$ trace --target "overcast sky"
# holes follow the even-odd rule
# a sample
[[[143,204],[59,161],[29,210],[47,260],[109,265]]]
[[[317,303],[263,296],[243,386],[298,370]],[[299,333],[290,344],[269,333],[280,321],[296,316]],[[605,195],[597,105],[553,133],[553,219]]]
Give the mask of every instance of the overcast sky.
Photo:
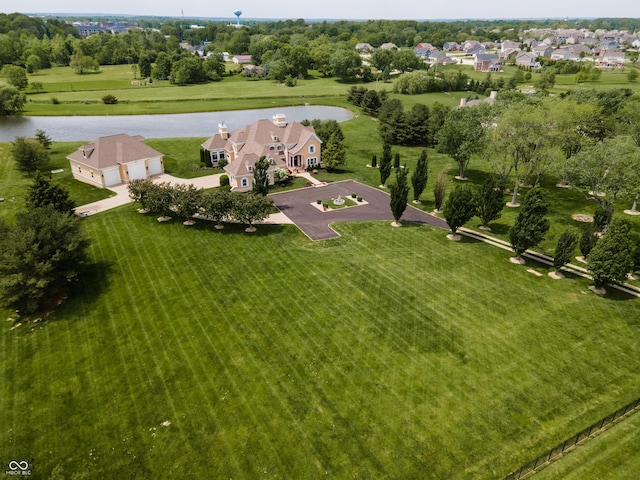
[[[528,1],[508,0],[442,0],[438,1],[412,0],[373,0],[361,1],[329,0],[239,0],[231,1],[191,0],[182,2],[174,0],[111,0],[103,2],[94,2],[83,0],[22,0],[18,2],[2,0],[0,4],[0,12],[7,13],[18,11],[22,13],[62,13],[69,14],[90,13],[147,15],[152,16],[180,16],[183,9],[185,17],[235,18],[233,12],[238,9],[243,11],[242,18],[315,19],[414,19],[419,20],[448,19],[545,18],[640,17],[640,0],[614,0],[610,1],[588,0],[532,0]]]

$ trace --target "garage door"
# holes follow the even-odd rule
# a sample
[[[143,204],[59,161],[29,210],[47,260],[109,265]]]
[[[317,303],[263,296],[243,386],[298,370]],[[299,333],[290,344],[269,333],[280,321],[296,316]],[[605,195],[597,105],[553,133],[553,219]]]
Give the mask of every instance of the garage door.
[[[155,175],[163,173],[162,171],[162,167],[161,160],[160,158],[149,159],[149,175]]]
[[[105,186],[111,186],[116,185],[121,183],[120,173],[118,168],[114,168],[116,169],[106,170],[103,172],[105,184]]]
[[[147,178],[147,174],[145,165],[142,161],[141,163],[136,163],[128,164],[129,180],[132,181],[132,180],[145,179]]]

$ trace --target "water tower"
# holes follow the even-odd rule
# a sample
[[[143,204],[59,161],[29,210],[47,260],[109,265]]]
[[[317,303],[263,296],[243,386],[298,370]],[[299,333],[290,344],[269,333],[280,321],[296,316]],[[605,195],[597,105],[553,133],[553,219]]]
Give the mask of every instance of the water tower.
[[[235,26],[239,27],[241,26],[239,21],[241,14],[242,16],[242,11],[238,9],[234,11],[234,14],[237,18],[237,25]]]

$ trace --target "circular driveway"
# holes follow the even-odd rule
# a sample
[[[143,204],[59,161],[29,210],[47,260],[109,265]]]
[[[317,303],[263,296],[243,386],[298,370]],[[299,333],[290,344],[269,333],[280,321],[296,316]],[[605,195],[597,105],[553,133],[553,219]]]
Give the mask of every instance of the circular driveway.
[[[350,221],[393,220],[390,208],[390,196],[385,192],[352,180],[347,180],[270,195],[276,207],[283,213],[312,240],[321,240],[339,237],[339,234],[330,227],[330,223]],[[335,210],[321,211],[314,206],[317,199],[328,200],[339,196],[350,197],[351,193],[355,193],[363,198],[369,204]],[[446,222],[439,218],[409,205],[402,216],[400,221],[419,223],[448,229]]]

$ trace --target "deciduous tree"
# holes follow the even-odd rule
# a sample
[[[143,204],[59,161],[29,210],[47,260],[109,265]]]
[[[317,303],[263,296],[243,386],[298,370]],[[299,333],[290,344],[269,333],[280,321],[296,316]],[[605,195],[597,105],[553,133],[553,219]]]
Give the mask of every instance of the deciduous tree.
[[[22,111],[26,102],[26,96],[15,87],[8,85],[4,86],[0,86],[0,116],[14,115],[16,113]]]
[[[11,153],[17,169],[30,175],[44,166],[49,160],[48,152],[42,144],[36,140],[24,137],[16,137],[11,144]]]
[[[15,65],[5,65],[0,72],[2,76],[6,79],[7,83],[15,87],[20,90],[26,89],[28,85],[28,80],[27,73],[26,69]]]
[[[245,231],[250,232],[255,231],[254,223],[262,220],[268,216],[273,206],[273,202],[270,198],[250,192],[245,194],[239,193],[233,194],[234,196],[232,211],[232,216],[239,222],[249,224]]]
[[[178,184],[173,186],[171,194],[173,207],[176,214],[183,219],[184,224],[187,225],[194,223],[193,216],[199,211],[201,203],[201,197],[203,190],[197,188],[191,184]]]
[[[226,190],[220,189],[209,192],[205,192],[201,199],[203,212],[206,216],[217,222],[216,223],[216,228],[221,229],[223,228],[222,221],[230,216],[232,212],[234,197],[235,194],[233,194]]]
[[[455,160],[459,167],[458,179],[466,179],[466,170],[472,156],[479,154],[483,151],[486,145],[487,133],[483,125],[488,115],[488,109],[482,106],[459,108],[449,112],[442,127],[438,133],[438,151],[449,155]]]

